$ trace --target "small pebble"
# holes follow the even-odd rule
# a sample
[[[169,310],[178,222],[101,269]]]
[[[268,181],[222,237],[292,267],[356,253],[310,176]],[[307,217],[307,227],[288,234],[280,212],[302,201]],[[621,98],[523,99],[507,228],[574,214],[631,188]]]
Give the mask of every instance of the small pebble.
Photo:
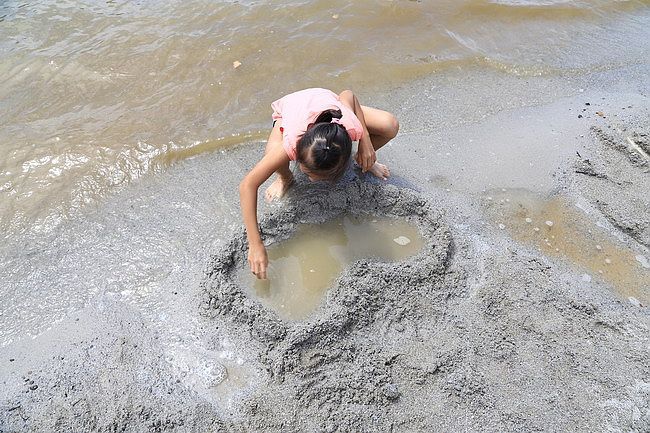
[[[28,388],[31,390],[32,390],[32,391],[37,389],[38,387],[38,385],[34,385],[36,384],[32,385]]]
[[[532,223],[532,219],[531,218],[527,218],[525,219],[526,223]]]
[[[596,245],[596,249],[600,251],[602,250],[602,247],[600,245]]]
[[[533,230],[537,232],[541,231],[540,230],[540,228],[539,227],[535,227]]]
[[[333,14],[332,17],[334,19],[338,19],[339,17],[339,15],[337,14]]]
[[[239,68],[242,64],[240,61],[234,61],[233,64],[233,68],[235,69]]]
[[[501,229],[505,229],[506,226],[503,224],[501,223],[497,226]]]
[[[388,384],[383,387],[382,392],[386,398],[387,397],[390,400],[394,400],[400,397],[400,393],[396,384]]]
[[[637,307],[641,307],[642,305],[640,301],[637,298],[633,297],[628,297],[628,301],[633,305]]]
[[[646,257],[643,255],[636,255],[635,257],[637,261],[641,264],[642,267],[646,269],[650,269],[650,262],[647,257]]]
[[[603,261],[607,264],[611,264],[612,263],[611,259],[607,258]]]
[[[552,227],[554,223],[552,221],[548,220],[544,222],[546,223],[545,224],[550,227]]]
[[[410,239],[404,236],[400,236],[398,237],[393,239],[393,241],[399,245],[403,246],[408,245],[411,241]]]

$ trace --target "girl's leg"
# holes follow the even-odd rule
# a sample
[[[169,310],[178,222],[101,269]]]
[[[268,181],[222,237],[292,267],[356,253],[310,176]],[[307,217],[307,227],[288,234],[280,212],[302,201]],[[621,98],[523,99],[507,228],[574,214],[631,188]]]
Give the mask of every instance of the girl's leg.
[[[270,201],[282,197],[293,183],[294,178],[289,166],[289,161],[287,164],[282,166],[275,172],[276,178],[270,186],[265,190],[265,200]],[[274,125],[266,145],[265,152],[267,154],[272,147],[282,146],[282,134],[280,131],[281,121],[277,121]]]
[[[399,124],[397,118],[389,112],[362,105],[363,114],[375,152],[396,136],[399,130]],[[390,174],[388,167],[383,164],[376,162],[373,167],[369,170],[372,174],[381,179],[386,179]]]
[[[389,112],[361,105],[363,113],[373,146],[376,151],[397,135],[399,128],[399,124],[397,118]]]

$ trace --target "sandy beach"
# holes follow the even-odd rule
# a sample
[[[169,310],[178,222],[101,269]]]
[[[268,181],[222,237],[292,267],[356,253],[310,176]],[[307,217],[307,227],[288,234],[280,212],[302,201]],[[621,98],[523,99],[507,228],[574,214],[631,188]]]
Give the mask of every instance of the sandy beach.
[[[374,431],[650,431],[650,268],[650,198],[648,64],[604,71],[558,77],[524,76],[468,69],[452,71],[364,97],[372,104],[395,112],[403,125],[399,136],[379,154],[394,174],[386,184],[353,172],[336,188],[315,187],[302,177],[286,200],[260,208],[263,233],[269,245],[289,237],[299,223],[322,222],[346,213],[404,218],[419,228],[425,246],[418,255],[397,263],[379,263],[371,258],[358,261],[343,271],[313,314],[301,321],[285,321],[235,283],[235,272],[243,266],[246,248],[238,210],[237,185],[265,144],[257,142],[194,157],[131,185],[62,225],[53,234],[3,248],[3,264],[13,268],[14,307],[2,310],[7,334],[34,336],[10,341],[0,349],[0,432],[89,431]],[[72,299],[59,297],[69,285],[86,287]],[[585,245],[593,249],[573,254],[570,245]],[[79,268],[80,257],[93,268]],[[41,287],[33,296],[23,288]]]
[[[226,1],[105,2],[43,0],[37,3],[0,3],[0,253],[0,432],[528,432],[650,432],[650,11],[647,1],[476,0],[320,2]],[[385,183],[352,167],[336,186],[311,182],[299,172],[290,193],[277,203],[259,202],[260,229],[272,257],[269,282],[254,282],[246,266],[247,248],[239,203],[238,184],[263,154],[271,116],[270,103],[288,92],[309,87],[353,90],[362,104],[390,111],[400,120],[400,134],[377,153],[392,174]]]

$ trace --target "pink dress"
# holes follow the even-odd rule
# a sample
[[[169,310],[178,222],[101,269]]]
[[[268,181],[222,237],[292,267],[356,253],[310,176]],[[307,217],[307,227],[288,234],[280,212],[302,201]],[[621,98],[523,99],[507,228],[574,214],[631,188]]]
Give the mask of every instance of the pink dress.
[[[363,136],[363,129],[361,123],[352,110],[342,103],[337,94],[329,90],[320,88],[311,88],[289,94],[273,102],[271,106],[274,110],[272,116],[273,120],[282,120],[283,147],[291,160],[296,160],[296,148],[298,140],[306,130],[308,125],[314,122],[320,113],[329,109],[339,109],[342,113],[341,123],[346,129],[352,141],[358,141]]]

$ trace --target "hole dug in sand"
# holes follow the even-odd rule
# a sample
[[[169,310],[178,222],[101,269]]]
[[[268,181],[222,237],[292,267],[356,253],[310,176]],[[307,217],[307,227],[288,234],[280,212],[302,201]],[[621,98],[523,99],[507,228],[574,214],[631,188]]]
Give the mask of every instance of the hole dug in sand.
[[[268,280],[259,280],[245,267],[240,271],[238,280],[251,296],[259,298],[262,304],[276,311],[281,318],[289,320],[297,320],[307,318],[321,302],[327,290],[343,270],[359,259],[370,258],[382,261],[399,261],[416,254],[422,249],[423,240],[417,228],[405,220],[382,217],[346,215],[323,224],[301,224],[290,239],[270,246],[268,250],[269,259]]]
[[[400,391],[393,378],[389,361],[395,354],[372,338],[380,328],[385,333],[411,335],[410,325],[421,319],[424,309],[443,310],[451,289],[462,285],[462,275],[448,269],[453,250],[451,235],[439,211],[415,192],[390,185],[376,185],[357,180],[335,187],[319,188],[315,185],[296,185],[282,205],[260,219],[262,237],[275,264],[287,249],[295,248],[311,253],[315,251],[331,255],[327,259],[315,256],[315,263],[296,263],[293,278],[302,285],[303,274],[310,277],[309,270],[320,264],[328,264],[330,277],[318,276],[320,291],[301,313],[308,315],[301,320],[286,320],[280,311],[264,304],[272,298],[261,298],[239,281],[247,262],[247,244],[244,230],[235,233],[231,241],[213,256],[202,284],[202,311],[222,333],[227,333],[261,362],[269,378],[269,389],[288,383],[293,394],[291,402],[309,410],[304,417],[325,431],[326,419],[342,407],[371,407],[381,410],[388,404],[400,399]],[[378,261],[373,258],[356,258],[369,252],[370,257],[380,255],[394,261]],[[336,264],[339,253],[345,264]],[[322,414],[314,419],[312,410]]]
[[[334,188],[297,185],[281,206],[260,219],[262,237],[268,248],[271,263],[270,280],[266,288],[262,282],[256,284],[247,266],[248,245],[243,227],[223,249],[213,256],[202,285],[204,299],[202,305],[204,315],[214,317],[218,315],[230,318],[234,323],[245,324],[256,339],[269,342],[283,340],[297,326],[310,327],[322,322],[341,322],[334,330],[349,320],[360,321],[370,319],[376,309],[386,305],[385,297],[423,285],[432,288],[442,282],[451,250],[451,238],[440,213],[413,191],[386,185],[374,185],[357,180]]]

